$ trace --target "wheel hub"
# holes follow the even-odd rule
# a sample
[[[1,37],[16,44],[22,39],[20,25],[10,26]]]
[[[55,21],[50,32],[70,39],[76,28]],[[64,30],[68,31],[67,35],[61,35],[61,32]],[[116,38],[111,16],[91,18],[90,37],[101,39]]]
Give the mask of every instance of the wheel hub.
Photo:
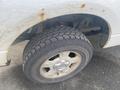
[[[66,60],[62,60],[57,62],[56,62],[53,67],[55,71],[56,70],[58,72],[62,72],[66,71],[70,64],[70,61]]]
[[[81,61],[81,55],[79,53],[70,51],[66,51],[62,52],[54,56],[47,60],[41,65],[40,69],[40,73],[43,77],[50,78],[57,78],[65,76],[69,74],[75,70],[76,70],[79,65],[80,65]]]

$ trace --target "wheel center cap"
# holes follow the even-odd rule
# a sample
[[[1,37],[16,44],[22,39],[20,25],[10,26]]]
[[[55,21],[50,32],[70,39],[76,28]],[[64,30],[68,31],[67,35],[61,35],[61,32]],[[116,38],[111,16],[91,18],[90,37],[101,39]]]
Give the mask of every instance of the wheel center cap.
[[[56,62],[53,67],[55,71],[56,70],[57,72],[61,72],[66,71],[67,67],[71,64],[70,63],[68,60],[63,60]]]

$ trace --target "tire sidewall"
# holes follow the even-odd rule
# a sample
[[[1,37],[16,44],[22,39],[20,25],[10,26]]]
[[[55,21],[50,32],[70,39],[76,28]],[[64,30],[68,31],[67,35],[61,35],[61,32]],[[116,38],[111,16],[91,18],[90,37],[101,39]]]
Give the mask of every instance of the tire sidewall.
[[[35,55],[29,59],[29,62],[26,62],[24,65],[25,74],[33,81],[35,80],[36,82],[47,83],[54,83],[69,79],[70,78],[72,77],[81,71],[87,64],[91,58],[92,56],[92,49],[88,43],[82,40],[78,39],[71,39],[69,40],[60,40],[53,43],[49,44],[42,48],[38,51],[37,51]],[[64,51],[74,51],[80,54],[82,57],[81,63],[77,69],[68,75],[67,75],[63,77],[52,79],[46,78],[41,75],[40,74],[40,67],[44,61],[51,57],[52,56],[56,55],[56,54]]]

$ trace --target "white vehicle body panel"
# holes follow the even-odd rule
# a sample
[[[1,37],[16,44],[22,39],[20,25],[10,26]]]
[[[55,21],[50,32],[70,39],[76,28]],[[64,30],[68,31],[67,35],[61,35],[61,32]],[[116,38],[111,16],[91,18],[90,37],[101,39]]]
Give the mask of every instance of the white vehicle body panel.
[[[6,62],[7,58],[7,52],[10,46],[19,35],[32,26],[38,23],[47,19],[53,18],[58,16],[70,14],[89,14],[96,15],[106,20],[109,25],[111,34],[109,37],[109,39],[105,46],[106,47],[108,47],[118,45],[120,44],[120,21],[120,1],[118,0],[93,0],[95,1],[89,0],[48,0],[7,0],[0,0],[0,64],[4,64]]]

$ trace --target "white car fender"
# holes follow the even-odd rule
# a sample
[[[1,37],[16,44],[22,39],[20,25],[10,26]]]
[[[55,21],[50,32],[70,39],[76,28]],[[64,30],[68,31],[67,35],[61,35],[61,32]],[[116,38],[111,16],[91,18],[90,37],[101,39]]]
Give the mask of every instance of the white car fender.
[[[89,0],[48,0],[11,0],[13,1],[5,0],[1,0],[0,3],[0,64],[2,64],[6,62],[7,60],[7,52],[10,46],[15,40],[15,39],[29,28],[38,23],[48,19],[64,15],[73,14],[89,14],[96,15],[102,18],[109,24],[110,32],[109,39],[106,45],[104,46],[107,47],[112,46],[120,44],[120,30],[119,22],[120,24],[120,18],[119,13],[120,15],[120,9],[119,11],[120,5],[119,7],[120,1],[118,0],[93,0],[95,1]],[[117,39],[118,37],[119,39]]]

